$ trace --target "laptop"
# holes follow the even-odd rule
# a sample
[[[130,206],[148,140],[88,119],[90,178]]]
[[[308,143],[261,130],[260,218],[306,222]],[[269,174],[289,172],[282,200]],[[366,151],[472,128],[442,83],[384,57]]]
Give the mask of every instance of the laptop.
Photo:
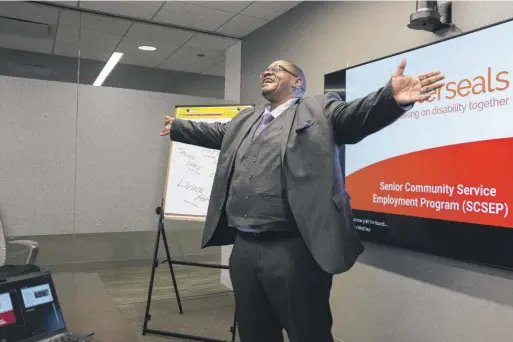
[[[83,342],[91,340],[71,334],[67,329],[50,272],[39,272],[9,278],[0,283],[0,342],[47,342],[69,341]]]

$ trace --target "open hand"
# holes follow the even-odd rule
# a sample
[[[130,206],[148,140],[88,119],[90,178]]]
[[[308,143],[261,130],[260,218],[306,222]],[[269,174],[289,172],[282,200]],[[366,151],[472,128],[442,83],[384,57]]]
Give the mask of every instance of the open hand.
[[[393,92],[393,97],[399,105],[407,105],[428,100],[433,95],[433,91],[442,87],[445,83],[439,82],[446,77],[438,71],[422,73],[416,76],[407,76],[403,74],[406,66],[406,61],[403,59],[400,63],[398,68],[391,81],[391,85]]]
[[[173,121],[173,118],[168,116],[165,116],[165,128],[160,131],[160,136],[165,136],[170,134],[172,121]]]

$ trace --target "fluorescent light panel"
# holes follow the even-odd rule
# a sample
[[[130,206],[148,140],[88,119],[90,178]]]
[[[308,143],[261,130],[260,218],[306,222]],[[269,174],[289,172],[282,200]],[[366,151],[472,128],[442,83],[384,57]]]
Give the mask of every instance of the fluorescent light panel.
[[[123,53],[118,52],[114,52],[109,59],[102,70],[93,84],[93,86],[101,86],[105,80],[122,57]]]

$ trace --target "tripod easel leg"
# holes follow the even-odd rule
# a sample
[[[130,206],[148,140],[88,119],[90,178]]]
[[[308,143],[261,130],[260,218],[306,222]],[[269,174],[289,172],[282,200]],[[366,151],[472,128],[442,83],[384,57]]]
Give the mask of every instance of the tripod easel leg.
[[[154,281],[155,271],[159,264],[158,259],[158,254],[161,230],[159,228],[157,231],[157,235],[155,243],[153,260],[152,261],[152,267],[150,279],[149,286],[147,301],[144,321],[143,328],[143,335],[145,335],[148,326],[148,322],[151,318],[151,315],[149,314],[153,289]]]
[[[162,234],[167,260],[169,267],[172,279],[174,289],[179,309],[180,314],[183,314],[183,310],[181,300],[179,293],[176,279],[169,250],[169,245],[168,247],[167,239],[163,225],[163,223],[161,223]]]
[[[190,335],[181,333],[158,330],[148,328],[148,321],[151,320],[150,308],[155,277],[155,270],[159,265],[158,254],[161,234],[166,254],[167,260],[163,260],[161,263],[167,262],[169,266],[176,297],[180,312],[180,314],[183,314],[182,304],[178,289],[176,277],[174,271],[173,264],[220,269],[228,269],[228,266],[193,262],[181,261],[172,261],[163,222],[164,218],[164,198],[162,201],[162,206],[157,208],[156,212],[159,216],[159,221],[153,259],[151,275],[149,285],[145,316],[143,327],[142,335],[147,335],[145,334],[179,338],[189,340],[207,342],[230,342],[230,341],[223,340],[201,336]],[[232,336],[231,342],[234,342],[236,338],[236,318],[234,313],[234,318],[233,325],[230,329]]]

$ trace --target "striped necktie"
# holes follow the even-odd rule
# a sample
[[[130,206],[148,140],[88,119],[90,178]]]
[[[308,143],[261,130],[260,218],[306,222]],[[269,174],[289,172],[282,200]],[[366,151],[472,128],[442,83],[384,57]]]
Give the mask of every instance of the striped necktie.
[[[253,141],[274,118],[271,114],[267,112],[267,113],[264,114],[259,126],[255,132],[253,139]]]

